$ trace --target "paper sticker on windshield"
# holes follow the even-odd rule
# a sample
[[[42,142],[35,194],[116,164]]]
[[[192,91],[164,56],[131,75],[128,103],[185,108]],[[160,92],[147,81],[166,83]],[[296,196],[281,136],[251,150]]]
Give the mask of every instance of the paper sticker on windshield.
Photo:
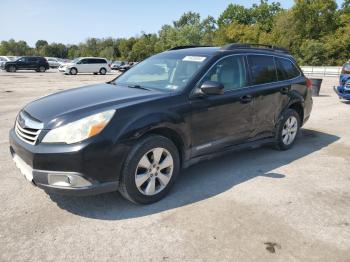
[[[187,61],[198,62],[203,62],[206,58],[207,57],[197,56],[185,56],[183,59],[183,61]]]

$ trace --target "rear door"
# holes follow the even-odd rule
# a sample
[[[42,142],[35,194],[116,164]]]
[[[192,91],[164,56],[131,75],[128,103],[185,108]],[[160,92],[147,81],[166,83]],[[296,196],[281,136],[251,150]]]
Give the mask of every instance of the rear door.
[[[248,55],[247,57],[250,70],[250,77],[251,85],[254,90],[254,97],[255,121],[254,136],[258,138],[261,137],[268,137],[273,135],[277,121],[281,111],[288,102],[288,94],[291,88],[290,83],[279,79],[276,67],[275,57],[270,55],[261,55],[255,54],[253,55]]]
[[[250,138],[253,131],[254,111],[252,98],[248,86],[245,56],[241,55],[232,55],[224,58],[220,60],[209,70],[201,81],[197,84],[196,88],[199,88],[204,81],[216,81],[224,84],[224,94],[220,95],[208,95],[204,97],[195,97],[191,99],[192,113],[191,129],[192,145],[192,156],[197,156],[216,151],[231,145],[240,143]]]
[[[105,68],[108,72],[109,68],[107,61],[104,59],[95,59],[97,60],[96,64],[97,62],[97,71],[95,72],[100,72],[98,71],[102,68]]]
[[[39,64],[39,59],[35,57],[28,57],[27,60],[27,69],[37,69]]]

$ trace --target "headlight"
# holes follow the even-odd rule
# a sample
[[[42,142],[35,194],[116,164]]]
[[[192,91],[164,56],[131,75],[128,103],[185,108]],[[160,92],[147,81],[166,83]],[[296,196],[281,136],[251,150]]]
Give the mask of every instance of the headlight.
[[[47,133],[42,141],[44,143],[65,143],[70,144],[78,142],[94,136],[101,132],[108,123],[113,116],[116,110],[107,111],[89,116],[73,122],[57,128],[53,129]]]

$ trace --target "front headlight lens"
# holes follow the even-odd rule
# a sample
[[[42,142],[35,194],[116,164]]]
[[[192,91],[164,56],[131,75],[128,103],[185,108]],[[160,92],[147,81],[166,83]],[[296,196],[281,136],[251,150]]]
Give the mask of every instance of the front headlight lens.
[[[101,132],[111,119],[116,111],[114,110],[107,111],[92,115],[73,122],[57,128],[53,129],[47,133],[42,141],[44,143],[65,143],[70,144],[82,141],[86,139],[94,136]]]

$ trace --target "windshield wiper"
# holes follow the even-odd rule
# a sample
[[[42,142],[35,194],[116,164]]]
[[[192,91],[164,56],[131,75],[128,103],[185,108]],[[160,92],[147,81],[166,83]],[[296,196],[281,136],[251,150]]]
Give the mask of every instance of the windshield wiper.
[[[146,90],[151,91],[151,89],[138,85],[125,85],[130,88],[134,88]]]
[[[130,85],[126,84],[122,84],[124,83],[118,84],[112,81],[109,82],[107,82],[107,84],[118,85],[127,87],[132,88],[136,88],[145,90],[152,91],[152,89],[148,88],[135,84],[136,85],[128,84]]]

